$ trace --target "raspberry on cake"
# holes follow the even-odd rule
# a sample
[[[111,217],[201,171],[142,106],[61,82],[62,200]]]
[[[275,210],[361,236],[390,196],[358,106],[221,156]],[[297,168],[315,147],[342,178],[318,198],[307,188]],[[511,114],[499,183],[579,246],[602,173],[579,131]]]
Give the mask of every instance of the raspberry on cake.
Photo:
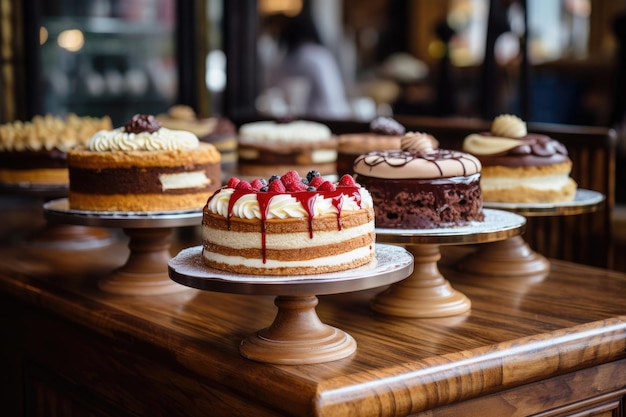
[[[545,135],[528,133],[526,123],[515,115],[500,115],[493,120],[490,132],[469,135],[463,142],[463,150],[477,156],[483,165],[481,182],[484,200],[491,202],[528,203],[562,202],[574,200],[577,184],[570,176],[572,165],[567,150],[563,144]]]
[[[102,211],[162,211],[202,209],[208,197],[221,186],[220,154],[213,145],[199,142],[198,138],[190,132],[171,130],[161,127],[152,115],[134,115],[125,126],[112,130],[101,130],[91,137],[87,146],[77,147],[68,151],[68,161],[70,180],[68,200],[70,209]]]
[[[36,185],[67,186],[69,182],[67,159],[67,151],[73,147],[86,144],[90,137],[100,129],[111,129],[111,121],[109,117],[80,117],[74,114],[69,114],[65,119],[51,115],[35,116],[31,121],[7,123],[0,125],[0,182],[10,184],[18,184],[22,183]]]
[[[474,221],[483,221],[484,217],[480,181],[481,163],[473,156],[462,152],[443,149],[434,149],[430,135],[409,132],[401,140],[402,150],[373,151],[360,156],[355,160],[353,168],[358,182],[368,189],[374,202],[377,228],[418,229],[451,227],[469,224]]]
[[[285,122],[263,121],[247,123],[239,128],[238,165],[237,171],[241,175],[250,176],[267,177],[276,172],[295,170],[303,175],[312,170],[318,171],[323,175],[336,175],[337,140],[328,126],[317,122],[298,120]]]
[[[274,175],[267,179],[255,179],[250,182],[233,177],[207,201],[203,211],[202,232],[202,259],[205,264],[216,269],[237,273],[260,275],[299,275],[320,274],[351,269],[370,263],[375,256],[374,214],[371,196],[366,189],[357,184],[351,176],[344,176],[336,183],[323,179],[318,171],[310,171],[304,179],[292,169],[281,176]]]

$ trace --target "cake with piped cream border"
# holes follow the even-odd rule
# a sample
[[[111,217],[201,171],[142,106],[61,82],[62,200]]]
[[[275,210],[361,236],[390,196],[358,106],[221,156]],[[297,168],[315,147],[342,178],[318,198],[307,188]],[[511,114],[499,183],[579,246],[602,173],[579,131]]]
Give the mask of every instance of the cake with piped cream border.
[[[546,135],[527,132],[526,122],[514,115],[500,115],[493,120],[490,132],[483,132],[467,136],[463,143],[463,150],[476,156],[482,162],[482,185],[484,201],[493,202],[520,203],[546,203],[570,201],[574,199],[578,185],[570,176],[572,164],[565,146],[561,143]]]
[[[409,132],[403,137],[401,143],[402,149],[378,151],[373,151],[359,156],[354,163],[354,169],[356,180],[370,191],[374,203],[376,218],[376,226],[380,228],[419,229],[446,228],[466,225],[484,220],[483,203],[480,184],[481,164],[477,158],[464,152],[435,148],[429,134]]]
[[[317,171],[310,171],[304,179],[293,169],[279,177],[274,175],[267,180],[257,178],[250,182],[234,177],[208,200],[203,212],[202,229],[202,261],[208,266],[229,272],[258,275],[302,275],[321,274],[346,270],[369,264],[375,257],[374,215],[371,197],[367,190],[354,182],[351,176],[344,176],[336,183],[325,180]]]
[[[67,187],[69,183],[69,178],[67,162],[67,151],[76,146],[85,145],[93,134],[102,129],[112,128],[110,117],[93,117],[70,114],[64,118],[48,114],[44,116],[35,116],[29,121],[17,121],[0,125],[0,183],[15,185]]]
[[[135,212],[155,212],[185,210],[201,210],[207,200],[221,185],[220,155],[213,145],[199,142],[198,137],[189,132],[172,130],[161,127],[152,115],[135,115],[125,126],[112,130],[103,130],[92,136],[87,146],[74,148],[68,152],[68,163],[70,179],[68,200],[70,209],[94,211]]]
[[[277,172],[286,172],[290,170],[295,170],[303,176],[310,171],[315,170],[325,176],[336,175],[337,147],[337,139],[328,126],[317,122],[301,120],[283,122],[269,121],[249,122],[239,127],[238,159],[237,172],[243,176],[267,178]]]

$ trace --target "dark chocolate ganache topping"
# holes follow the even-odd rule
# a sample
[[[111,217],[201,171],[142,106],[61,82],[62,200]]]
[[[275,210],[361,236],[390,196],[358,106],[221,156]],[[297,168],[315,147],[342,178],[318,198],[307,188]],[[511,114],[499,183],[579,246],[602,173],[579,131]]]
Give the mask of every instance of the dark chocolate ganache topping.
[[[139,114],[135,114],[131,119],[124,127],[124,131],[128,133],[134,133],[136,134],[144,132],[153,133],[161,128],[160,124],[153,115]]]
[[[546,135],[530,133],[526,136],[518,139],[524,142],[518,146],[497,154],[487,155],[480,155],[481,164],[488,166],[494,165],[515,166],[547,165],[562,162],[569,161],[567,148],[560,142]],[[493,136],[488,131],[480,134],[486,137]]]

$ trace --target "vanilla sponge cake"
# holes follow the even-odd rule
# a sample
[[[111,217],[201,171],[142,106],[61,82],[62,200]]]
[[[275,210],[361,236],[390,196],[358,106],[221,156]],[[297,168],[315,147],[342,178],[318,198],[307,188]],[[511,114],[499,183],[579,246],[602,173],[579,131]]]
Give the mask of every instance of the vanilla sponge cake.
[[[318,172],[310,172],[306,178],[301,178],[296,171],[290,171],[281,177],[273,176],[268,181],[259,179],[248,182],[234,177],[209,199],[203,211],[202,232],[203,247],[202,256],[203,262],[210,267],[230,272],[259,275],[299,275],[320,274],[350,269],[370,263],[375,255],[374,215],[371,197],[367,190],[355,183],[351,176],[342,177],[336,184],[322,178]]]
[[[481,182],[484,200],[493,202],[533,203],[561,202],[574,200],[578,184],[570,177],[572,165],[565,145],[545,135],[528,133],[526,123],[515,115],[502,115],[495,118],[492,123],[491,131],[470,135],[463,141],[463,150],[478,157],[483,166]]]
[[[239,127],[238,164],[237,171],[240,175],[266,178],[278,172],[286,172],[290,170],[296,170],[303,176],[310,171],[315,170],[324,175],[336,175],[337,145],[337,139],[331,132],[330,128],[322,123],[300,120],[283,123],[272,121],[263,121],[247,123]]]
[[[169,130],[160,126],[151,115],[136,115],[125,127],[97,132],[90,140],[87,146],[74,148],[68,152],[68,161],[70,180],[68,200],[70,209],[101,211],[141,212],[202,209],[208,197],[221,186],[220,154],[213,145],[199,142],[198,138],[190,132]]]
[[[444,149],[433,149],[433,142],[431,136],[423,133],[408,132],[401,140],[402,149],[369,152],[360,156],[355,160],[353,168],[358,182],[368,189],[372,196],[376,217],[376,226],[382,228],[416,229],[445,228],[466,225],[484,220],[483,203],[480,181],[481,165],[477,158],[464,152]]]

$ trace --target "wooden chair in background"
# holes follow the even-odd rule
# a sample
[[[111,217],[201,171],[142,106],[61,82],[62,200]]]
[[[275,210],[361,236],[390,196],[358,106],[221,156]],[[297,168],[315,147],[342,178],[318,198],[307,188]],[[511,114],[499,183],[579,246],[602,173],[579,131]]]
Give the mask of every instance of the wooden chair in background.
[[[524,239],[533,250],[548,258],[560,259],[595,266],[612,268],[613,264],[613,243],[611,227],[612,212],[615,204],[615,167],[617,136],[614,130],[602,127],[575,126],[540,123],[528,123],[528,132],[546,134],[562,142],[567,148],[573,163],[572,176],[580,188],[601,192],[605,197],[604,204],[594,212],[575,215],[562,216],[528,217]],[[396,120],[402,124],[410,131],[430,133],[438,139],[441,147],[451,149],[461,149],[464,138],[469,134],[489,130],[492,122],[477,119],[404,116],[397,116]],[[369,127],[368,123],[350,122],[326,122],[336,134],[368,131]]]

